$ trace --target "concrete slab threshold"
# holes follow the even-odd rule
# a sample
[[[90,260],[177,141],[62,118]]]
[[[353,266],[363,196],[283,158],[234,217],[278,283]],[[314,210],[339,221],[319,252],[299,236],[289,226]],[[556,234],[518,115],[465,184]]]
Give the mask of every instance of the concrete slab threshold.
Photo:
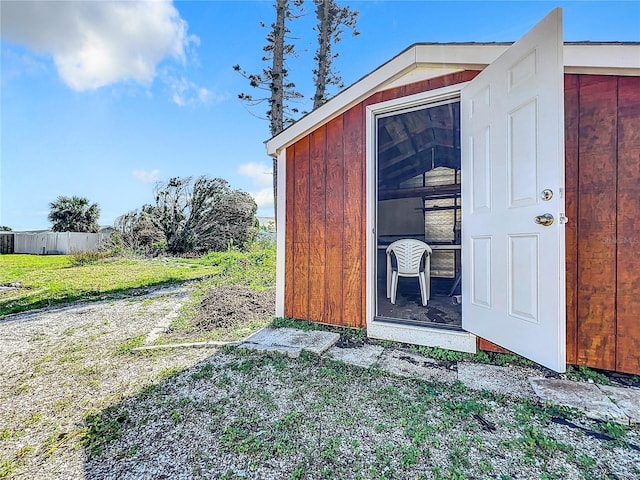
[[[292,357],[298,357],[302,351],[307,351],[317,355],[321,355],[334,345],[336,344],[340,337],[338,333],[319,331],[305,331],[288,328],[264,328],[247,338],[239,347],[262,351],[272,351],[279,352]]]
[[[395,375],[405,377],[418,378],[426,380],[431,380],[449,383],[454,383],[457,379],[457,373],[452,369],[439,363],[435,360],[421,355],[408,352],[399,349],[391,348],[384,351],[378,363],[379,367],[388,372]]]
[[[542,400],[583,410],[588,417],[597,419],[608,420],[612,420],[620,423],[629,424],[630,420],[628,416],[595,384],[568,380],[544,378],[530,378],[529,380],[535,392]]]
[[[342,361],[347,364],[353,365],[364,368],[368,368],[374,366],[384,351],[384,347],[377,345],[366,344],[359,347],[343,348],[336,346],[334,346],[327,351],[327,355],[334,360],[338,361]]]
[[[467,362],[458,362],[458,379],[467,386],[473,389],[480,390],[486,390],[494,393],[536,399],[537,397],[535,392],[529,383],[528,378],[540,374],[535,369],[512,366],[507,367],[484,364],[479,364]]]
[[[602,385],[598,385],[598,387],[624,414],[628,416],[631,424],[640,424],[640,389],[636,388],[625,388]]]

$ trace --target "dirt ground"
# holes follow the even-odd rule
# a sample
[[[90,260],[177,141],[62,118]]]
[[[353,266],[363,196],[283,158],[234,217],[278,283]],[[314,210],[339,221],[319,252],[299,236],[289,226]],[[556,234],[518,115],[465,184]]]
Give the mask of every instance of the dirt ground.
[[[272,319],[275,309],[275,290],[256,291],[244,286],[230,285],[217,287],[210,290],[199,306],[196,317],[192,323],[194,330],[205,332],[215,329],[232,327],[257,320]]]

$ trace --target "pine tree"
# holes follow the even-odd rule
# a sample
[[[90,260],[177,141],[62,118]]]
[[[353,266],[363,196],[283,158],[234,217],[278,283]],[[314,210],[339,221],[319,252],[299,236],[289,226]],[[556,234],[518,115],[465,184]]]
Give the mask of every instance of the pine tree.
[[[287,60],[295,55],[295,46],[288,42],[289,22],[301,16],[303,0],[276,0],[274,6],[276,10],[276,21],[271,25],[271,29],[267,36],[267,43],[263,50],[265,54],[262,59],[271,64],[259,74],[249,74],[238,65],[232,67],[249,81],[249,86],[269,93],[261,98],[245,93],[238,94],[239,99],[252,107],[267,101],[269,105],[266,116],[270,123],[270,133],[274,137],[295,121],[292,116],[299,113],[298,109],[290,107],[290,101],[302,98],[294,84],[288,80]],[[332,62],[338,55],[333,53],[332,45],[340,41],[344,27],[351,29],[354,36],[359,34],[355,28],[358,12],[346,7],[339,7],[334,0],[314,0],[318,22],[315,28],[318,33],[318,48],[315,55],[316,67],[313,71],[315,90],[313,101],[314,109],[327,101],[327,86],[332,85],[342,86],[340,76],[332,68]],[[277,216],[277,159],[273,158],[273,179],[274,207]]]
[[[276,10],[276,20],[267,36],[267,45],[262,49],[265,53],[262,61],[271,61],[271,66],[263,70],[262,74],[249,74],[238,65],[232,67],[243,76],[248,79],[251,87],[268,91],[270,96],[257,98],[250,94],[240,93],[238,97],[249,105],[254,106],[268,100],[267,117],[270,123],[270,132],[273,137],[284,130],[286,124],[293,123],[290,113],[298,113],[297,109],[290,109],[286,106],[288,100],[301,98],[303,96],[295,90],[295,84],[289,81],[286,66],[286,59],[295,54],[295,46],[287,41],[287,34],[291,32],[287,26],[287,22],[297,17],[292,11],[290,0],[276,0],[274,6]],[[273,177],[274,211],[277,218],[277,159],[273,158]],[[293,0],[293,5],[299,13],[304,0]]]
[[[261,74],[249,74],[238,65],[232,67],[249,81],[250,86],[269,93],[261,97],[255,97],[251,94],[241,92],[237,97],[251,107],[266,102],[270,105],[265,115],[270,123],[270,133],[274,136],[284,130],[285,126],[293,122],[292,114],[298,113],[298,109],[288,107],[288,101],[302,98],[301,94],[295,90],[295,83],[288,81],[287,59],[295,55],[295,45],[287,42],[290,31],[287,25],[290,21],[298,17],[301,11],[302,0],[276,0],[274,6],[276,10],[276,21],[271,25],[271,29],[267,36],[267,44],[262,48],[265,53],[262,60],[270,63],[270,67],[263,69]],[[291,4],[297,11],[292,11]]]
[[[341,7],[333,0],[314,0],[318,22],[315,28],[318,33],[318,47],[315,57],[316,67],[313,72],[314,76],[315,93],[313,99],[313,109],[317,108],[327,101],[327,85],[335,85],[343,89],[341,77],[332,67],[333,60],[338,57],[338,53],[333,53],[332,46],[340,41],[344,27],[351,29],[353,36],[360,34],[355,28],[359,12],[352,10],[348,7]]]

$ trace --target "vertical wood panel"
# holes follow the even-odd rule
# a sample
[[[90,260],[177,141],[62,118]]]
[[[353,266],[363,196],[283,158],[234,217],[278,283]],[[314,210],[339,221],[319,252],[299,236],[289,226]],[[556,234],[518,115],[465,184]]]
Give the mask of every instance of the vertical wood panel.
[[[640,374],[640,77],[621,77],[618,81],[618,157],[617,234],[616,239],[617,259],[616,370],[626,372]]]
[[[566,225],[565,233],[566,259],[566,343],[567,363],[574,365],[577,361],[577,349],[578,327],[577,309],[578,299],[577,289],[578,281],[578,240],[577,235],[578,227],[578,180],[579,176],[578,161],[579,107],[579,75],[564,75],[565,86],[564,91],[565,111],[565,211],[569,221]]]
[[[286,149],[286,218],[285,247],[285,302],[284,315],[289,318],[293,317],[293,300],[295,297],[294,269],[295,259],[293,245],[293,236],[296,220],[294,214],[295,197],[294,192],[295,166],[295,145]]]
[[[366,100],[360,104],[361,112],[360,128],[361,144],[363,148],[361,155],[363,170],[361,192],[362,190],[363,200],[361,207],[361,214],[362,224],[361,229],[362,233],[361,244],[361,254],[363,281],[361,288],[361,311],[362,313],[361,326],[366,328],[367,320],[367,302],[372,300],[367,297],[366,282],[367,268],[367,244],[369,232],[371,232],[372,225],[367,225],[367,198],[369,185],[367,183],[367,165],[366,152],[368,140],[366,126],[366,111],[367,101]]]
[[[616,77],[584,76],[581,80],[579,99],[580,108],[579,131],[579,161],[578,276],[578,328],[577,359],[579,363],[606,369],[615,369],[616,252],[614,243],[616,234],[616,189],[617,81]]]
[[[362,188],[365,165],[363,159],[364,145],[362,141],[362,106],[356,106],[344,114],[344,215],[343,270],[343,316],[345,325],[357,327],[363,326],[364,314],[362,307],[362,291],[365,284],[365,263],[363,263],[362,244],[363,229],[362,204],[366,201]]]
[[[326,126],[322,126],[310,134],[310,140],[310,244],[309,249],[310,255],[309,268],[310,272],[309,285],[310,290],[308,319],[319,322],[325,322],[325,268],[326,230],[325,219],[326,207],[325,203],[326,183],[325,179],[326,173],[326,163],[325,159],[326,149]]]
[[[343,305],[342,301],[343,289],[343,251],[342,247],[344,239],[344,182],[343,115],[331,120],[327,125],[326,183],[326,254],[325,277],[325,322],[336,325],[343,325]]]
[[[293,231],[294,263],[293,279],[295,295],[293,302],[293,317],[303,319],[308,318],[309,306],[309,172],[309,137],[307,136],[296,143],[294,190],[293,193],[295,198],[293,215],[295,219]]]

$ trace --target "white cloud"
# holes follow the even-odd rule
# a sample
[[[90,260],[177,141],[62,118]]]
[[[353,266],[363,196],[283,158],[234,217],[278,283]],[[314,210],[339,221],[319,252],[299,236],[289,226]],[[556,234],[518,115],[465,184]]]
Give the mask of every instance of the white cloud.
[[[254,198],[259,209],[269,208],[273,209],[274,205],[273,188],[266,188],[251,194],[253,198]]]
[[[214,101],[221,101],[223,97],[215,95],[209,90],[194,83],[183,76],[177,75],[168,69],[163,72],[161,77],[163,81],[169,89],[172,102],[181,107],[201,103],[208,103]]]
[[[187,34],[188,26],[170,1],[77,1],[61,2],[39,1],[2,1],[2,38],[25,46],[38,52],[51,54],[61,79],[71,88],[78,91],[91,90],[121,81],[131,80],[146,85],[150,85],[156,74],[156,67],[163,59],[172,58],[184,63],[190,44],[198,45],[198,38]]]
[[[273,187],[272,166],[265,163],[250,162],[250,163],[243,164],[238,167],[238,173],[252,179],[252,182],[255,187],[264,187],[255,192],[249,192],[255,200],[259,209],[265,209],[269,208],[272,210],[274,206]]]
[[[260,187],[264,187],[271,186],[273,182],[272,171],[273,170],[272,165],[268,165],[265,163],[256,163],[253,162],[249,163],[243,164],[238,167],[238,173],[251,178],[254,185]]]
[[[132,171],[133,177],[145,183],[153,183],[159,180],[159,174],[160,173],[158,169],[149,170],[149,171],[139,169]]]

